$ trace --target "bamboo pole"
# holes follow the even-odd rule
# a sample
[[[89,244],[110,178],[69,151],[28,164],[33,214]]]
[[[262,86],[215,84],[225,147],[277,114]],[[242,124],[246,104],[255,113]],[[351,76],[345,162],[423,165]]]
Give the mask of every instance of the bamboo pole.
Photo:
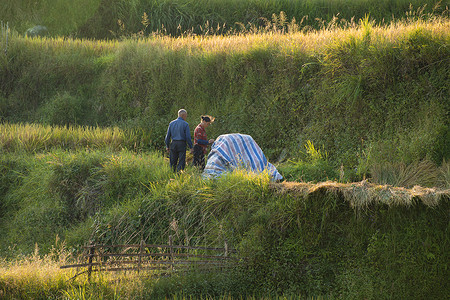
[[[224,244],[224,256],[227,257],[228,255],[228,244],[227,239],[225,239]]]
[[[7,56],[8,42],[8,36],[9,26],[9,22],[7,22],[6,25],[6,44],[4,52],[5,52],[5,56]]]
[[[142,258],[144,254],[144,244],[145,246],[144,240],[141,240],[140,247],[140,249],[139,254],[140,254],[138,258],[138,274],[139,274],[141,266],[142,260]]]
[[[91,279],[92,267],[92,262],[94,255],[95,248],[93,247],[91,247],[89,252],[88,261],[88,279],[89,283]],[[91,244],[92,246],[94,245],[92,244]]]
[[[169,259],[171,260],[172,264],[172,265],[171,269],[174,270],[174,264],[173,247],[173,242],[172,235],[169,235],[169,250],[170,254]]]

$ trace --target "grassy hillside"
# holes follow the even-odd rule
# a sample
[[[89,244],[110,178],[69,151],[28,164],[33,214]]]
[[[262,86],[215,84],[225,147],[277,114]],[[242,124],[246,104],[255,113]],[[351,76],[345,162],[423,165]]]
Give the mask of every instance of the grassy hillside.
[[[449,109],[449,20],[438,16],[430,22],[416,21],[395,23],[382,27],[376,26],[366,19],[357,24],[349,24],[347,29],[331,28],[307,33],[297,32],[284,34],[273,30],[267,33],[228,36],[170,38],[164,37],[121,41],[86,41],[66,39],[30,39],[10,35],[6,54],[0,57],[0,117],[3,122],[34,122],[57,125],[74,124],[89,126],[118,126],[125,129],[143,131],[150,140],[146,146],[161,149],[167,125],[181,106],[189,109],[188,121],[193,129],[202,114],[209,113],[217,118],[209,133],[213,137],[223,133],[238,132],[252,135],[273,161],[285,156],[299,158],[308,139],[327,151],[332,162],[349,170],[359,166],[360,172],[366,172],[373,162],[400,162],[406,164],[428,159],[439,165],[450,154],[448,113]],[[6,39],[2,38],[1,48],[6,50]]]
[[[6,298],[43,299],[51,297],[125,299],[130,297],[139,299],[195,296],[223,297],[316,296],[347,299],[414,298],[448,298],[450,292],[447,287],[449,252],[448,217],[450,190],[416,187],[410,189],[376,184],[365,181],[350,183],[325,182],[317,183],[271,183],[267,174],[256,175],[238,171],[214,180],[204,180],[192,167],[178,175],[171,172],[166,159],[155,153],[137,153],[126,150],[114,150],[106,144],[116,145],[114,138],[109,143],[96,145],[94,139],[83,149],[67,145],[64,150],[51,149],[33,154],[26,151],[5,152],[0,158],[0,212],[0,254],[5,260],[0,262],[0,294]],[[72,281],[73,271],[58,270],[59,265],[72,262],[78,250],[90,240],[99,243],[138,243],[142,238],[149,243],[165,243],[169,234],[173,235],[175,244],[183,244],[188,239],[190,245],[220,246],[224,238],[247,261],[230,273],[212,274],[190,274],[158,280],[147,276],[118,278],[110,275],[94,276],[94,284],[87,284],[83,275]]]
[[[424,19],[418,16],[379,27],[369,18],[306,32],[290,26],[287,31],[276,21],[265,31],[228,36],[186,36],[177,38],[155,35],[147,38],[101,41],[60,38],[31,39],[3,32],[0,41],[0,231],[0,298],[14,299],[83,298],[128,299],[203,297],[323,297],[342,299],[449,299],[449,172],[450,21],[445,14]],[[68,280],[74,273],[58,270],[58,264],[71,262],[88,239],[103,243],[165,242],[170,233],[178,245],[188,239],[191,245],[216,245],[225,238],[246,260],[242,267],[225,274],[191,274],[156,280],[146,277],[119,279],[106,275],[94,278],[94,284],[87,284],[83,278]],[[250,133],[287,180],[299,182],[271,183],[267,174],[250,174],[241,170],[215,180],[205,180],[190,166],[181,174],[172,173],[162,152],[166,126],[181,106],[187,108],[191,131],[204,113],[216,116],[216,121],[208,130],[209,138],[232,132]]]
[[[417,186],[406,188],[366,181],[356,182],[293,182],[271,183],[267,174],[253,174],[240,170],[215,180],[204,180],[197,171],[189,166],[183,174],[173,174],[166,159],[156,152],[136,153],[135,135],[116,129],[14,125],[5,124],[0,127],[0,250],[0,294],[8,299],[21,298],[30,299],[56,297],[81,298],[151,298],[203,296],[217,297],[272,296],[328,296],[332,298],[446,298],[450,291],[444,287],[447,281],[449,256],[448,213],[450,196],[448,162],[439,169],[439,178],[434,178],[433,184],[442,183],[442,188],[428,188]],[[175,243],[218,247],[225,239],[247,260],[230,273],[178,276],[159,280],[146,276],[135,278],[130,286],[130,276],[121,279],[108,275],[95,277],[93,285],[87,284],[83,275],[74,281],[69,280],[75,272],[58,270],[58,265],[72,263],[83,246],[90,241],[109,244],[138,243],[142,239],[149,243],[164,243],[169,235],[173,235]],[[308,159],[302,160],[301,167],[294,163],[278,168],[285,177],[302,175],[320,181],[321,173],[327,170],[325,162],[309,143]],[[435,173],[429,169],[416,168],[403,173],[403,178],[420,174],[430,176]]]

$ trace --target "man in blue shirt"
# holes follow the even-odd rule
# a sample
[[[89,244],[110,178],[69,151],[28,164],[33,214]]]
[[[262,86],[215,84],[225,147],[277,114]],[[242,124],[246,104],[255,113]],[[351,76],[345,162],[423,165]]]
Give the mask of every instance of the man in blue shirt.
[[[186,142],[191,150],[193,147],[191,139],[190,131],[188,123],[186,121],[187,115],[187,111],[184,109],[180,109],[178,112],[178,118],[170,122],[165,139],[166,149],[169,153],[170,163],[171,168],[175,171],[179,171],[185,169],[186,159]]]

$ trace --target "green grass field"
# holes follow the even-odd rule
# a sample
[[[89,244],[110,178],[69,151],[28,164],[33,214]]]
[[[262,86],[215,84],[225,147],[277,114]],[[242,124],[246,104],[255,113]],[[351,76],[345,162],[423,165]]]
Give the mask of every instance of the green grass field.
[[[48,2],[8,1],[2,14],[11,18],[12,31],[3,26],[0,41],[0,258],[0,299],[412,299],[450,299],[448,286],[450,171],[449,90],[450,24],[445,2],[431,14],[431,6],[410,10],[404,19],[379,19],[371,1],[350,1],[339,18],[330,19],[343,1],[200,1],[191,7],[188,0],[143,2],[114,0],[109,7],[103,2],[86,0],[78,5],[87,11],[69,10],[65,1]],[[84,274],[72,279],[75,271],[60,270],[59,265],[76,262],[83,246],[91,241],[98,243],[165,243],[171,234],[175,243],[217,247],[225,238],[246,262],[229,272],[155,278],[148,273],[96,274],[90,284]],[[210,181],[189,165],[182,174],[171,173],[162,142],[169,123],[181,106],[189,110],[188,120],[192,131],[202,114],[215,115],[216,121],[208,130],[208,138],[235,131],[251,135],[286,179],[274,184],[266,174],[252,174],[242,169]],[[254,22],[235,34],[215,32],[199,35],[193,30],[176,37],[150,32],[165,22],[163,16],[180,24],[179,16],[190,16],[183,27],[204,22],[188,9],[219,21],[236,19]],[[23,38],[22,29],[47,18],[56,23],[48,27],[52,33],[61,18],[72,22],[55,35],[71,33],[70,37]],[[380,16],[403,11],[407,1],[377,1]],[[154,22],[141,32],[144,10]],[[308,7],[309,20],[291,18]],[[269,18],[260,26],[251,17],[265,15]],[[316,13],[321,18],[315,26],[307,24]],[[115,33],[117,40],[93,39]],[[352,21],[345,13],[365,13]],[[215,11],[225,5],[231,8],[220,15]],[[115,27],[120,17],[123,27]]]

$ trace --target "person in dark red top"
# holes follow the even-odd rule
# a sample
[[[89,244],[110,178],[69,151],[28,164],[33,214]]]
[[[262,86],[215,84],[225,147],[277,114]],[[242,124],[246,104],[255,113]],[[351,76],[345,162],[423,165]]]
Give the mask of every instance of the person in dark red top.
[[[214,139],[207,140],[206,129],[213,121],[214,123],[214,118],[210,116],[206,115],[201,117],[201,123],[195,128],[194,133],[194,141],[193,154],[194,158],[193,161],[193,165],[197,167],[202,171],[205,167],[205,156],[207,152],[207,146],[213,143]]]

